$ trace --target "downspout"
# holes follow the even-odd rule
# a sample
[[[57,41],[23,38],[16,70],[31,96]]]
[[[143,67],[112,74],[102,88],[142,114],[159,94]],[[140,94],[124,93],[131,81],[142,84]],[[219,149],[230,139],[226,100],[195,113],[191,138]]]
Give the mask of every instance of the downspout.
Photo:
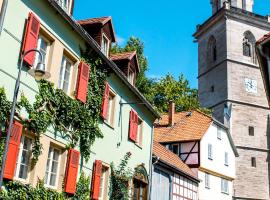
[[[149,168],[149,187],[148,198],[146,199],[151,200],[152,182],[152,176],[153,166],[152,161],[153,157],[152,153],[153,149],[153,142],[154,128],[154,124],[152,128],[151,139],[150,153]]]
[[[3,1],[0,14],[0,37],[2,32],[3,28],[3,25],[6,12],[8,3],[8,0],[3,0]]]

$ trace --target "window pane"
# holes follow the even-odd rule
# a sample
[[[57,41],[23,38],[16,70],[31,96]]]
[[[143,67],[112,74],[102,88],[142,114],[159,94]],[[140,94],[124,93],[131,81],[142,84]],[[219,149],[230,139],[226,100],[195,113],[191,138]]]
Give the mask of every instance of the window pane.
[[[57,175],[51,174],[50,180],[50,184],[51,186],[55,186],[56,176]]]
[[[48,172],[46,172],[45,175],[45,184],[48,184]]]
[[[26,179],[27,178],[27,174],[28,168],[26,165],[20,165],[19,178]]]
[[[57,169],[58,163],[54,161],[52,163],[51,172],[53,173],[57,173]]]
[[[64,80],[63,90],[66,92],[68,92],[69,85],[70,73],[71,63],[68,61],[66,61],[66,65],[65,70],[64,78],[63,82]]]
[[[46,169],[45,182],[47,185],[55,186],[56,182],[57,173],[58,169],[58,165],[59,161],[60,151],[56,149],[50,147],[48,155],[47,164]]]
[[[59,161],[58,160],[59,156],[59,151],[55,149],[54,151],[53,160]]]
[[[63,82],[63,78],[65,67],[65,63],[66,61],[64,56],[62,59],[60,71],[59,78],[58,86],[61,90],[62,88]]]
[[[18,157],[16,165],[16,174],[15,172],[16,177],[23,179],[27,179],[28,175],[28,170],[30,161],[31,151],[31,139],[25,136],[22,136],[21,139],[20,148]]]

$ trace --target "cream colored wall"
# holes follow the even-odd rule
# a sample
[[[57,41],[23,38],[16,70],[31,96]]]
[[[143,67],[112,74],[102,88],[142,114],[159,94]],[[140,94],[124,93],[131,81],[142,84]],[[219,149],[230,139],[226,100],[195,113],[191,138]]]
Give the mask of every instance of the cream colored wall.
[[[58,170],[57,184],[55,188],[52,188],[62,192],[62,187],[64,179],[65,173],[67,156],[67,152],[65,149],[65,145],[61,143],[60,143],[53,139],[46,136],[47,135],[42,135],[41,138],[41,142],[43,146],[43,151],[39,158],[39,159],[35,166],[31,171],[30,173],[30,177],[31,177],[29,181],[31,184],[36,185],[37,184],[39,179],[44,179],[45,177],[46,167],[48,154],[50,146],[59,149],[61,153],[60,158],[60,162],[58,168],[59,172]]]
[[[2,7],[3,0],[0,0],[0,11]]]
[[[79,57],[78,57],[71,52],[68,47],[67,47],[56,37],[49,32],[45,27],[41,26],[41,30],[40,32],[45,38],[49,40],[51,45],[50,46],[47,58],[49,58],[46,62],[46,69],[50,72],[51,76],[49,80],[49,81],[54,83],[57,88],[60,74],[60,70],[62,59],[63,54],[72,61],[73,65],[73,67],[70,76],[70,88],[68,94],[69,96],[74,97],[74,91],[76,90],[77,74],[79,61]]]

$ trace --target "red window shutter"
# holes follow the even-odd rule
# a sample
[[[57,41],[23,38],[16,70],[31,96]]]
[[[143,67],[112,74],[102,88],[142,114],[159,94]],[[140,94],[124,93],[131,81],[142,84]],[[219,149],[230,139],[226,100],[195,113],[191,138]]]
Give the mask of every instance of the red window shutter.
[[[28,19],[24,36],[24,40],[23,44],[22,53],[23,53],[31,49],[36,49],[37,47],[39,32],[40,26],[40,22],[38,18],[31,12],[30,11]],[[36,52],[31,52],[24,57],[24,61],[31,66],[33,65],[35,58]]]
[[[132,109],[130,112],[129,128],[129,136],[130,140],[131,140],[135,142],[137,141],[137,137],[138,125],[138,116],[136,112]]]
[[[137,142],[138,127],[138,115],[135,111],[134,116],[134,134],[135,142]]]
[[[107,119],[108,110],[109,98],[110,88],[108,83],[106,83],[105,88],[105,89],[102,102],[101,112],[101,116],[103,119]]]
[[[65,186],[65,192],[71,194],[75,194],[76,190],[76,184],[78,171],[80,155],[80,152],[73,149],[70,149],[68,153],[68,157],[66,169]]]
[[[78,75],[77,90],[76,98],[84,103],[86,103],[87,97],[88,87],[88,83],[90,68],[86,63],[82,62],[79,65],[78,71]]]
[[[19,151],[20,141],[22,133],[23,127],[23,125],[16,121],[15,121],[13,125],[13,126],[10,139],[8,146],[7,158],[6,161],[4,173],[4,178],[7,179],[12,180],[14,176],[15,172],[16,164]]]
[[[102,174],[102,161],[98,160],[96,160],[94,164],[94,167],[92,176],[92,180],[91,195],[91,199],[94,200],[98,200],[99,196],[100,188],[100,181]]]

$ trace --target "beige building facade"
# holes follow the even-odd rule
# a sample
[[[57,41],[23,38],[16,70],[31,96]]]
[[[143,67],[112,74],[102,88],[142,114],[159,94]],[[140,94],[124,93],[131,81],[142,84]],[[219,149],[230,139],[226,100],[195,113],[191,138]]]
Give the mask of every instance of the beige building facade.
[[[238,150],[239,156],[236,160],[236,175],[233,192],[234,199],[264,200],[269,199],[269,130],[269,107],[261,74],[255,52],[255,44],[257,40],[270,31],[270,25],[268,17],[265,17],[252,13],[253,1],[251,0],[240,1],[232,0],[231,3],[226,2],[219,8],[213,6],[213,11],[214,15],[203,24],[198,26],[194,35],[198,43],[199,67],[198,72],[199,94],[199,100],[203,106],[213,109],[213,116],[231,128],[230,131]]]

